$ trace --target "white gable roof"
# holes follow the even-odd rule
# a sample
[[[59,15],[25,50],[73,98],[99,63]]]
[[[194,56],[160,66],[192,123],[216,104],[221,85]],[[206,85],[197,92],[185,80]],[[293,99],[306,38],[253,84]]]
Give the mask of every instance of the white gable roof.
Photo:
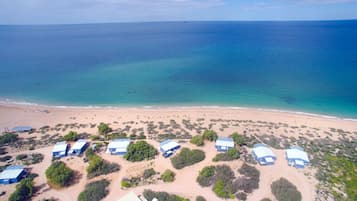
[[[220,137],[218,137],[216,141],[216,146],[232,147],[234,147],[234,142],[232,138]]]
[[[306,152],[302,150],[293,148],[291,149],[287,149],[286,151],[286,155],[288,159],[298,159],[302,160],[306,162],[309,162],[308,156]]]
[[[135,193],[131,191],[132,192],[130,192],[118,200],[119,201],[141,201]]]
[[[11,179],[16,178],[20,175],[23,170],[24,170],[22,166],[9,166],[9,167],[4,170],[4,171],[0,173],[0,179]]]
[[[272,151],[272,150],[267,147],[263,146],[261,146],[253,148],[253,151],[257,158],[273,157],[277,157],[276,156]]]
[[[53,152],[65,152],[67,149],[68,144],[64,141],[60,142],[57,142],[54,147],[52,151]]]
[[[77,140],[73,147],[72,146],[71,150],[80,150],[81,149],[86,145],[87,141],[83,139],[78,139],[80,140]]]
[[[108,144],[107,149],[124,149],[126,150],[130,143],[131,142],[130,139],[116,139],[112,141]]]
[[[176,142],[171,140],[166,140],[160,143],[160,149],[161,149],[165,152],[166,152],[177,147],[177,146],[181,146]]]

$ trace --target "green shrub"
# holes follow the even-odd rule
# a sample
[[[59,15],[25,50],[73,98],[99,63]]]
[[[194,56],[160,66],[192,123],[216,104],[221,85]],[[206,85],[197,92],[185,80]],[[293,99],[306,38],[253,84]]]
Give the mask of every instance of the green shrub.
[[[225,186],[225,181],[224,181],[221,179],[220,179],[216,181],[214,185],[213,190],[218,197],[225,198],[230,198],[232,197],[232,193],[230,189],[226,189]]]
[[[166,170],[165,171],[165,172],[161,174],[161,179],[165,182],[173,182],[175,179],[175,173],[172,171],[168,169]]]
[[[202,196],[197,196],[196,199],[196,201],[206,201],[206,199]]]
[[[18,135],[13,133],[6,133],[0,136],[0,146],[7,144],[16,142],[18,139]]]
[[[147,190],[144,190],[143,195],[147,200],[154,200],[152,199],[156,198],[160,201],[189,201],[189,199],[186,199],[176,195],[167,193],[168,192],[156,192],[149,190],[145,189]]]
[[[16,189],[10,196],[8,200],[9,201],[26,201],[30,200],[33,194],[34,189],[33,185],[33,181],[31,178],[27,178],[22,180],[21,180],[19,184],[16,185]]]
[[[121,187],[124,188],[130,188],[131,186],[130,182],[126,179],[122,179],[121,183]]]
[[[60,161],[54,161],[46,171],[46,173],[45,171],[46,177],[50,184],[60,187],[69,186],[73,180],[74,176],[74,171],[67,167],[66,164]]]
[[[11,157],[13,156],[7,155],[3,157],[0,157],[0,161],[3,162],[5,162],[13,158]]]
[[[130,144],[128,147],[127,152],[124,156],[125,159],[129,161],[135,162],[138,161],[142,161],[146,159],[153,159],[158,153],[158,152],[153,146],[149,144],[145,141],[138,141],[138,142]]]
[[[109,127],[109,125],[104,123],[100,123],[98,126],[98,133],[101,135],[106,135],[113,130]]]
[[[103,179],[101,180],[90,183],[85,186],[85,190],[79,194],[78,199],[78,201],[99,201],[106,197],[109,192],[107,188],[110,183],[108,180]]]
[[[118,164],[114,163],[110,163],[106,161],[99,156],[94,153],[92,155],[86,152],[88,156],[87,158],[89,159],[89,164],[87,168],[87,178],[89,178],[89,179],[100,175],[104,175],[112,173],[120,170],[120,166]]]
[[[218,153],[213,159],[213,161],[217,162],[218,161],[231,161],[237,159],[239,159],[240,155],[240,154],[237,149],[233,148],[232,148],[227,151],[228,152],[222,153]]]
[[[196,135],[195,137],[194,135],[190,141],[190,143],[194,144],[198,146],[203,146],[204,145],[204,141],[202,136],[200,135]]]
[[[205,153],[201,150],[191,150],[187,148],[182,148],[180,153],[175,156],[172,159],[171,157],[171,162],[175,169],[181,169],[187,166],[189,166],[199,162],[205,159]]]
[[[27,158],[29,156],[26,154],[20,154],[16,156],[16,160],[22,160]]]
[[[203,138],[210,141],[216,141],[216,140],[218,137],[216,132],[212,130],[205,130],[203,134]]]
[[[296,186],[284,178],[280,178],[279,180],[275,181],[271,184],[271,189],[273,194],[278,201],[301,201],[302,199],[301,193],[297,190]]]
[[[258,189],[259,187],[260,173],[254,166],[250,166],[245,163],[244,163],[240,169],[237,171],[241,174],[245,176],[238,178],[237,182],[236,180],[236,185],[239,190],[243,190],[245,193],[249,193],[253,192],[254,189]]]
[[[77,132],[71,131],[67,134],[68,135],[63,136],[63,140],[66,141],[76,141],[78,139],[78,135]]]
[[[236,132],[235,132],[229,137],[233,138],[234,142],[238,145],[242,145],[246,143],[246,140],[244,136],[239,134]]]
[[[247,194],[242,192],[240,192],[236,194],[236,198],[241,201],[243,201],[247,200]]]
[[[40,153],[32,153],[31,155],[30,153],[31,159],[30,164],[36,164],[42,162],[44,158],[44,155]]]
[[[213,178],[215,174],[215,166],[209,166],[205,167],[200,171],[198,176],[196,180],[200,185],[206,187],[212,185],[213,181]]]
[[[147,179],[151,177],[156,174],[155,170],[152,168],[151,168],[144,170],[143,176],[145,180],[146,179]]]
[[[264,198],[260,201],[270,201],[272,200],[268,198]]]

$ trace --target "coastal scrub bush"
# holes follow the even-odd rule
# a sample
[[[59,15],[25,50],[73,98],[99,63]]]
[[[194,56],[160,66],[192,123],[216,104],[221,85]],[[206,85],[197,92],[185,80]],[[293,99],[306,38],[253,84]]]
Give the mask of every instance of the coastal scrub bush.
[[[18,135],[13,133],[6,133],[0,136],[0,146],[4,146],[3,145],[15,142],[18,140]]]
[[[203,134],[203,138],[210,141],[216,141],[216,140],[218,137],[216,132],[212,130],[205,130]]]
[[[211,186],[213,182],[213,178],[215,174],[215,166],[208,166],[206,167],[205,167],[200,171],[198,176],[196,180],[200,185],[205,187],[210,186]]]
[[[149,160],[154,158],[158,153],[158,152],[153,146],[149,144],[145,141],[138,141],[138,142],[130,144],[128,147],[127,152],[124,156],[125,159],[129,161],[135,162],[138,161],[142,161],[146,159],[148,159]]]
[[[202,196],[197,196],[196,199],[196,201],[206,201],[206,199]]]
[[[275,181],[271,184],[271,189],[273,194],[278,201],[301,201],[302,197],[300,192],[297,190],[296,186],[284,178],[280,178],[279,180]]]
[[[200,135],[195,135],[195,137],[194,135],[190,141],[190,143],[194,144],[198,146],[202,146],[204,145],[204,141],[202,136]]]
[[[254,166],[250,166],[245,163],[244,163],[240,169],[238,171],[243,177],[238,178],[235,183],[236,186],[238,190],[241,190],[245,192],[245,193],[249,193],[253,192],[254,189],[258,189],[259,187],[260,173]]]
[[[161,179],[165,182],[173,182],[175,179],[175,173],[172,171],[168,169],[166,170],[165,171],[165,172],[161,174]]]
[[[213,159],[213,161],[217,162],[218,161],[231,161],[237,159],[239,159],[240,155],[240,154],[237,149],[233,148],[232,148],[227,151],[228,152],[222,153],[218,153]]]
[[[22,180],[21,180],[19,184],[16,185],[16,189],[10,196],[8,200],[9,201],[28,201],[32,197],[34,190],[33,184],[33,180],[30,178],[26,178]]]
[[[143,177],[145,179],[147,179],[151,177],[156,174],[155,170],[153,168],[149,168],[149,169],[144,170]]]
[[[189,199],[184,198],[174,194],[170,194],[166,192],[157,192],[150,190],[145,189],[143,193],[143,196],[148,200],[153,200],[155,198],[159,200],[160,201],[189,201]]]
[[[54,161],[50,166],[45,172],[47,180],[48,180],[51,185],[54,185],[58,187],[62,187],[69,186],[71,183],[74,177],[74,172],[72,169],[68,168],[64,162],[58,161]]]
[[[106,197],[109,192],[107,188],[108,187],[110,183],[108,180],[104,179],[101,180],[93,182],[90,183],[85,186],[85,190],[79,194],[78,199],[78,201],[99,201]]]
[[[98,133],[101,135],[106,135],[113,130],[109,127],[109,125],[104,123],[100,123],[98,126]]]
[[[221,179],[220,179],[216,181],[213,187],[213,190],[218,197],[225,198],[232,198],[233,194],[232,196],[232,189],[226,188],[225,183],[225,181]]]
[[[272,200],[268,198],[264,198],[260,201],[270,201]]]
[[[89,179],[100,175],[104,175],[112,173],[120,170],[120,166],[118,164],[114,163],[110,163],[106,161],[99,156],[93,152],[89,152],[91,151],[87,152],[86,151],[86,156],[89,160],[89,164],[87,168],[87,178],[89,178]]]
[[[247,200],[247,194],[242,192],[240,192],[236,194],[236,198],[241,201],[243,201]]]
[[[5,162],[13,158],[11,157],[13,156],[7,155],[3,157],[0,157],[0,162]]]
[[[63,140],[66,141],[75,141],[78,139],[78,135],[77,132],[71,131],[69,133],[64,136],[63,135]]]
[[[124,188],[130,188],[131,186],[130,181],[126,179],[122,179],[121,183],[121,187]]]
[[[239,134],[240,133],[234,132],[231,136],[230,134],[231,139],[232,137],[234,141],[237,145],[244,145],[246,142],[246,140],[244,136]]]
[[[20,154],[16,156],[16,160],[22,160],[27,158],[29,156],[26,154]]]
[[[205,153],[201,150],[196,150],[198,149],[191,150],[187,148],[182,148],[180,152],[175,156],[172,159],[171,157],[171,162],[175,169],[181,169],[187,166],[189,166],[199,162],[205,159]]]

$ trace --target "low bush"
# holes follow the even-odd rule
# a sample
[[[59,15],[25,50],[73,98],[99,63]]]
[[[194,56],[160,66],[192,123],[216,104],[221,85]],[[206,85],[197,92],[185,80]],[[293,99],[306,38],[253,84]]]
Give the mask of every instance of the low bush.
[[[301,201],[302,199],[301,193],[298,190],[295,185],[290,182],[284,178],[280,178],[279,180],[275,181],[271,184],[271,189],[273,194],[278,201]]]
[[[200,171],[198,176],[196,180],[200,185],[205,187],[210,186],[211,186],[213,182],[213,178],[215,174],[215,166],[208,166],[206,167],[205,167]]]
[[[268,198],[264,198],[260,201],[270,201],[272,200]]]
[[[27,158],[29,156],[26,154],[20,154],[16,156],[16,160],[22,160]]]
[[[13,156],[7,155],[3,157],[0,157],[0,162],[5,162],[13,158],[11,157]]]
[[[16,185],[16,189],[10,196],[8,200],[9,201],[26,201],[31,200],[31,198],[34,192],[34,184],[32,179],[31,178],[27,178],[22,180],[21,180],[19,184]]]
[[[112,173],[120,170],[120,166],[118,164],[114,163],[110,163],[106,161],[99,156],[93,152],[89,151],[90,152],[86,152],[86,156],[89,160],[89,164],[87,168],[87,178],[89,178],[89,179],[100,175],[104,175]]]
[[[179,196],[174,194],[170,194],[166,192],[156,192],[149,190],[144,190],[143,195],[147,200],[153,200],[155,198],[159,200],[160,201],[189,201],[189,199],[183,198]]]
[[[101,135],[107,135],[108,133],[112,131],[112,130],[109,126],[109,125],[104,123],[100,123],[97,128],[98,128],[98,133]]]
[[[211,141],[216,141],[216,140],[218,137],[217,133],[215,131],[211,130],[205,130],[203,134],[203,139],[205,139]]]
[[[149,169],[144,170],[143,177],[145,179],[147,179],[151,177],[156,174],[155,170],[153,168],[149,168]]]
[[[250,166],[245,163],[244,163],[240,169],[238,171],[243,177],[238,178],[235,182],[236,187],[240,190],[244,191],[245,193],[249,193],[253,192],[254,189],[258,189],[259,187],[260,173],[254,166]]]
[[[174,168],[179,169],[181,169],[187,166],[189,166],[199,162],[205,159],[205,153],[201,150],[191,150],[187,148],[182,148],[179,154],[178,154],[172,158],[171,157],[171,162]]]
[[[240,192],[236,194],[236,198],[241,201],[243,201],[247,200],[247,194],[242,192]]]
[[[216,181],[213,187],[213,190],[218,197],[225,198],[232,198],[233,196],[234,195],[232,193],[233,189],[227,188],[226,181],[225,181],[221,179],[220,179]]]
[[[3,145],[15,142],[18,140],[18,135],[13,133],[6,133],[0,136],[0,146],[4,146]]]
[[[204,141],[202,136],[200,135],[196,135],[195,137],[194,135],[190,141],[190,143],[194,144],[198,146],[203,146],[204,145]]]
[[[218,161],[231,161],[237,159],[239,159],[240,155],[240,154],[237,149],[233,148],[232,148],[227,151],[228,152],[222,153],[218,153],[213,159],[213,161],[217,162]]]
[[[196,201],[206,201],[206,199],[202,196],[197,196],[196,199]]]
[[[242,135],[241,135],[236,132],[234,132],[231,136],[230,134],[231,139],[232,137],[233,139],[235,143],[235,144],[239,145],[243,145],[246,144],[246,138]]]
[[[158,152],[153,146],[149,144],[145,141],[138,141],[138,142],[130,144],[127,150],[127,152],[124,156],[125,159],[133,162],[153,159],[158,153]]]
[[[78,201],[99,201],[106,197],[109,192],[107,188],[110,183],[108,180],[103,179],[101,180],[90,183],[85,186],[85,190],[79,194],[78,199]]]
[[[67,134],[68,135],[63,136],[63,140],[66,141],[76,141],[78,139],[78,135],[77,132],[71,131]]]
[[[62,187],[69,186],[73,180],[74,176],[74,171],[66,166],[66,164],[60,161],[54,161],[50,166],[45,172],[47,180],[49,181],[49,183],[58,187]]]
[[[161,174],[161,179],[165,182],[173,182],[175,179],[175,173],[172,171],[168,169],[166,170],[165,171],[165,172]]]

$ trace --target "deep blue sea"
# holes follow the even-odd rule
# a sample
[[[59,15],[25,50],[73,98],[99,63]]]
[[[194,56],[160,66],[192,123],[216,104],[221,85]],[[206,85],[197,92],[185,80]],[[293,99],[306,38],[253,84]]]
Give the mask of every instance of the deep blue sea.
[[[357,21],[280,22],[187,22],[133,23],[70,25],[0,26],[0,98],[54,105],[85,106],[89,105],[106,106],[187,106],[208,105],[255,107],[309,112],[357,118]]]

